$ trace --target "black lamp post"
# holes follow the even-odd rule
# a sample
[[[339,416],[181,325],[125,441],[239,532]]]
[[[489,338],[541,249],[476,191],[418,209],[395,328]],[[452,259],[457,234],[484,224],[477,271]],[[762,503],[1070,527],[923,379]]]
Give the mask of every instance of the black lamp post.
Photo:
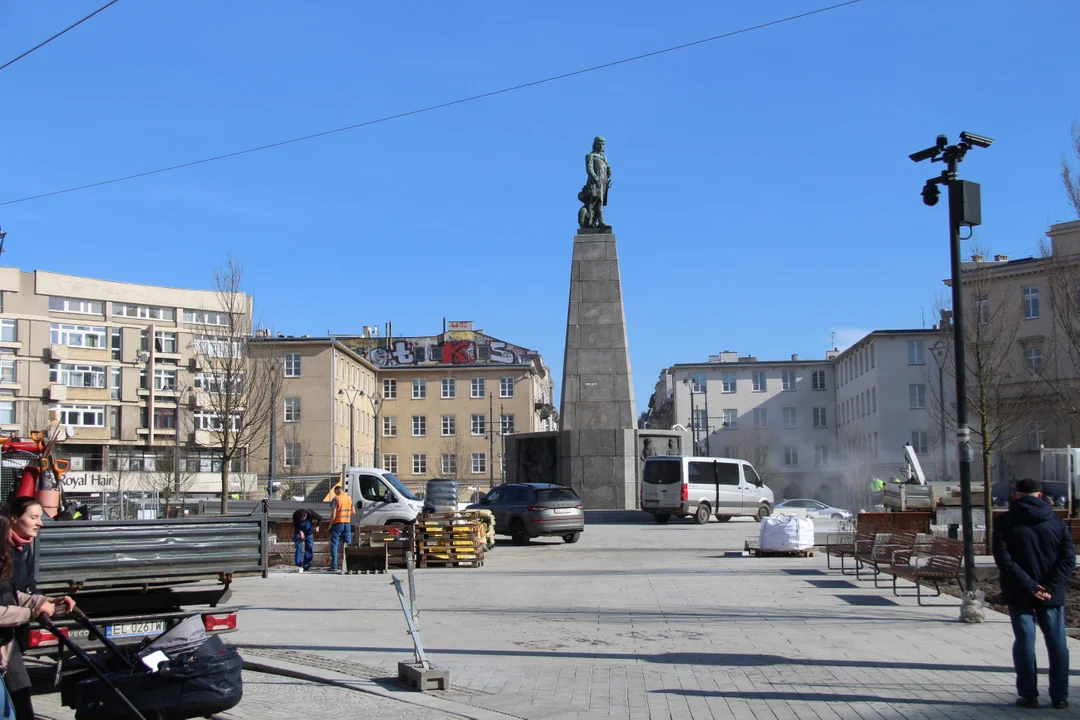
[[[371,404],[373,412],[373,431],[374,435],[373,462],[373,467],[382,467],[379,451],[379,436],[380,432],[379,423],[379,414],[383,400],[383,396],[379,393],[367,394],[364,390],[360,390],[358,397],[366,397]]]
[[[959,144],[949,145],[946,135],[937,136],[935,145],[910,155],[910,159],[917,163],[927,160],[946,163],[946,168],[939,175],[926,181],[922,193],[924,205],[935,206],[941,193],[936,185],[945,185],[948,190],[953,334],[955,361],[957,439],[959,462],[959,476],[961,491],[961,515],[964,549],[965,588],[967,592],[975,592],[975,578],[971,486],[971,467],[973,455],[967,417],[966,382],[966,366],[960,240],[960,227],[965,226],[973,227],[981,224],[981,205],[980,188],[977,183],[958,179],[958,164],[972,147],[988,148],[994,140],[961,131]]]
[[[698,438],[696,418],[694,412],[694,395],[705,395],[705,444],[706,456],[711,456],[711,448],[708,407],[707,385],[704,391],[694,391],[694,384],[695,386],[693,375],[688,373],[683,382],[687,387],[690,394],[691,426],[694,448],[694,455],[698,456]]]
[[[355,399],[361,395],[363,391],[359,391],[351,385],[346,389],[339,389],[337,394],[344,397],[348,400],[349,414],[349,463],[350,467],[355,467],[354,440],[354,418],[355,414],[354,405]]]

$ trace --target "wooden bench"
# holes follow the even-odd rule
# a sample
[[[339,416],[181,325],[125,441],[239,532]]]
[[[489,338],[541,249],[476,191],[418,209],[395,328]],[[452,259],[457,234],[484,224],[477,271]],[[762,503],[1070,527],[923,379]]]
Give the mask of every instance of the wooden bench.
[[[843,574],[848,574],[845,565],[845,558],[853,558],[864,549],[872,546],[876,536],[877,524],[859,522],[854,533],[835,533],[827,536],[825,550],[827,561],[827,567],[831,569],[840,569]],[[832,556],[840,559],[840,567],[836,568],[831,565]]]
[[[932,581],[937,594],[927,597],[937,597],[941,595],[940,581],[945,580],[953,580],[961,587],[959,575],[962,564],[963,544],[960,540],[938,538],[934,540],[928,555],[924,558],[911,557],[906,563],[894,564],[886,571],[893,575],[893,591],[895,596],[902,596],[897,585],[898,577],[915,583],[917,601],[919,605],[923,605],[921,590],[923,580]]]
[[[875,541],[868,549],[858,553],[854,556],[856,567],[856,578],[862,581],[861,572],[862,568],[869,567],[874,571],[872,579],[876,588],[880,588],[879,577],[882,573],[882,569],[910,563],[910,559],[915,551],[918,537],[917,533],[912,531],[893,531],[887,535],[878,535]]]

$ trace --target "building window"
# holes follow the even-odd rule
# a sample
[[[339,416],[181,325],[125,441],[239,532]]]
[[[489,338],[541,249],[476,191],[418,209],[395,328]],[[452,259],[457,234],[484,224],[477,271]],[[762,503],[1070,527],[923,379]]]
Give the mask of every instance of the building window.
[[[0,401],[0,425],[14,425],[16,421],[15,416],[15,405],[14,401]]]
[[[826,467],[829,463],[828,445],[817,445],[815,448],[815,466],[820,467]]]
[[[477,453],[472,453],[471,457],[472,473],[479,474],[487,472],[487,458],[486,453],[481,452]]]
[[[176,418],[177,408],[155,408],[153,421],[155,429],[165,429],[176,430]]]
[[[456,382],[454,378],[443,378],[441,381],[441,398],[446,399],[452,399],[456,397]]]
[[[736,374],[733,372],[722,372],[722,393],[736,393]]]
[[[501,414],[500,422],[501,432],[504,435],[514,434],[515,430],[515,419],[513,414]]]
[[[823,428],[827,427],[827,416],[825,407],[813,407],[813,427],[818,428]]]
[[[1024,349],[1025,361],[1025,365],[1029,374],[1036,375],[1041,373],[1042,355],[1041,349],[1037,347],[1029,347]]]
[[[923,384],[909,384],[909,403],[911,409],[924,409],[926,406],[926,386]]]
[[[198,412],[193,415],[193,423],[196,430],[217,431],[222,431],[224,428],[222,413],[208,412]],[[236,432],[240,430],[242,420],[240,414],[233,414],[231,417],[231,431]]]
[[[412,454],[412,474],[417,475],[421,475],[426,474],[427,470],[426,458],[426,454]]]
[[[912,431],[911,436],[911,444],[915,452],[920,455],[928,453],[928,433],[925,431]]]
[[[824,370],[815,370],[812,374],[812,390],[817,391],[821,391],[826,390],[826,374]]]
[[[451,453],[443,453],[441,456],[441,474],[444,476],[454,476],[457,474],[456,455]]]
[[[298,468],[301,463],[301,451],[302,445],[298,442],[288,442],[284,444],[284,460],[283,464],[285,468]]]
[[[74,347],[105,348],[105,327],[97,327],[51,323],[50,343],[54,345],[64,345]]]
[[[989,298],[988,294],[976,294],[973,299],[975,314],[981,324],[989,324]]]
[[[418,378],[412,380],[412,399],[426,399],[426,379]]]
[[[301,419],[301,397],[286,397],[284,403],[284,423],[298,423]]]
[[[396,453],[394,454],[383,454],[382,459],[382,468],[393,474],[398,473],[398,457]]]
[[[706,392],[707,386],[705,373],[691,373],[691,382],[692,392],[697,393]]]
[[[301,377],[301,355],[298,353],[286,353],[284,361],[284,377]]]
[[[7,342],[17,342],[17,330],[16,321],[12,319],[0,320],[0,341]]]
[[[170,331],[155,331],[154,335],[155,351],[163,353],[174,354],[178,353],[177,333]]]
[[[708,434],[709,429],[708,426],[708,420],[706,412],[704,409],[694,409],[692,422],[695,429],[704,430]]]
[[[118,406],[109,406],[109,417],[110,439],[120,439],[121,435],[121,408]]]
[[[723,418],[721,428],[727,430],[733,430],[737,429],[737,423],[738,413],[737,409],[722,409],[722,416]]]
[[[753,409],[753,424],[755,429],[763,429],[767,428],[767,409],[762,407]]]
[[[52,365],[50,369],[49,382],[65,385],[69,387],[86,388],[105,388],[105,366],[81,365],[61,364],[63,365]]]
[[[752,371],[752,392],[765,392],[767,387],[766,374],[764,371]]]
[[[513,398],[515,389],[515,379],[512,377],[500,377],[500,398]]]
[[[785,466],[798,466],[798,448],[795,446],[784,446],[784,462]]]
[[[456,417],[453,415],[443,415],[441,419],[442,436],[456,436]]]
[[[228,326],[229,322],[228,313],[185,309],[183,313],[183,322],[190,324]]]
[[[471,378],[471,389],[470,398],[481,398],[485,397],[485,378]]]
[[[84,314],[103,315],[104,311],[102,301],[88,300],[72,298],[49,297],[49,310],[59,312]]]
[[[1045,440],[1045,428],[1042,421],[1030,421],[1027,426],[1028,444],[1028,450],[1039,450],[1044,446]]]
[[[385,416],[382,418],[383,422],[383,437],[397,437],[396,421],[396,417],[392,416]]]
[[[393,400],[397,399],[397,383],[396,379],[383,379],[383,396],[384,400]]]
[[[177,386],[177,370],[173,369],[155,369],[154,374],[154,389],[161,391],[175,391]]]
[[[1026,286],[1022,288],[1022,295],[1024,319],[1037,319],[1039,316],[1039,291],[1038,286]]]
[[[793,429],[797,427],[797,408],[793,407],[785,407],[782,409],[783,415],[783,427],[787,429]]]
[[[122,332],[121,328],[111,328],[110,335],[111,359],[115,361],[121,361],[122,336]]]
[[[876,386],[871,389],[871,412],[876,413]]]
[[[785,391],[794,391],[796,388],[796,375],[794,371],[782,371],[782,389]]]
[[[484,414],[473,414],[471,417],[471,431],[472,435],[477,436],[484,435],[486,432],[486,419]]]
[[[924,342],[921,340],[909,340],[907,344],[908,350],[908,365],[921,365],[925,364],[924,353]]]
[[[195,337],[193,344],[194,352],[210,357],[218,357],[223,358],[227,357],[240,358],[242,354],[241,339],[237,338],[199,335]]]
[[[426,436],[426,416],[412,416],[412,435],[415,437],[421,437]]]
[[[105,408],[101,406],[77,405],[61,405],[57,407],[60,425],[70,425],[76,427],[105,427]]]
[[[113,303],[113,317],[124,317],[140,319],[147,319],[171,321],[175,321],[175,309],[169,308],[136,305],[120,303]]]

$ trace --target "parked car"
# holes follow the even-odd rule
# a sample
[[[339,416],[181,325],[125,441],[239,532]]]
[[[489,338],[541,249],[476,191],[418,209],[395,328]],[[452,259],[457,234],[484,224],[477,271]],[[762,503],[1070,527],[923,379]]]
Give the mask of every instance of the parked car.
[[[523,484],[507,484],[496,487],[483,496],[479,503],[470,505],[466,509],[483,509],[491,511],[495,519],[495,534],[510,535],[515,545],[526,545],[531,538],[542,536],[560,536],[567,543],[576,543],[584,529],[583,501],[572,488],[551,484],[527,483]]]
[[[737,516],[752,516],[758,521],[772,513],[774,494],[764,483],[751,464],[743,460],[722,458],[675,456],[655,456],[646,458],[641,488],[641,509],[653,515],[656,522],[662,524],[668,522],[671,516],[692,517],[699,524],[706,524],[714,513],[721,523]]]
[[[833,507],[819,501],[811,499],[788,499],[776,504],[774,508],[774,513],[793,515],[812,518],[819,517],[835,519],[844,519],[852,516],[851,511]]]

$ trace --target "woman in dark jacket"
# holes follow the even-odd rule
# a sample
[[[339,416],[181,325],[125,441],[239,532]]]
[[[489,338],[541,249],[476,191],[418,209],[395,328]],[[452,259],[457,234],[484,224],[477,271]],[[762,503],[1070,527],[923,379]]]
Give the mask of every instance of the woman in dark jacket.
[[[9,538],[12,533],[12,526],[8,517],[0,513],[0,672],[4,673],[5,685],[9,686],[16,663],[26,676],[16,638],[19,630],[40,615],[52,616],[56,611],[56,603],[43,595],[25,593],[16,588],[12,579],[14,562]],[[12,693],[0,701],[0,718],[14,717],[18,720],[33,720],[33,711],[30,699],[29,681],[27,677],[26,688],[21,701]],[[6,686],[3,694],[9,694]]]
[[[19,497],[12,501],[10,508],[10,523],[7,530],[0,532],[3,537],[3,544],[8,547],[8,558],[4,563],[4,570],[16,592],[34,595],[37,591],[36,579],[37,557],[36,539],[42,524],[43,509],[39,501],[32,497]],[[17,720],[34,718],[31,697],[31,683],[23,661],[21,645],[25,637],[25,627],[21,633],[17,631],[6,666],[4,681],[13,701]],[[61,600],[69,611],[75,607],[75,602],[65,595]]]

